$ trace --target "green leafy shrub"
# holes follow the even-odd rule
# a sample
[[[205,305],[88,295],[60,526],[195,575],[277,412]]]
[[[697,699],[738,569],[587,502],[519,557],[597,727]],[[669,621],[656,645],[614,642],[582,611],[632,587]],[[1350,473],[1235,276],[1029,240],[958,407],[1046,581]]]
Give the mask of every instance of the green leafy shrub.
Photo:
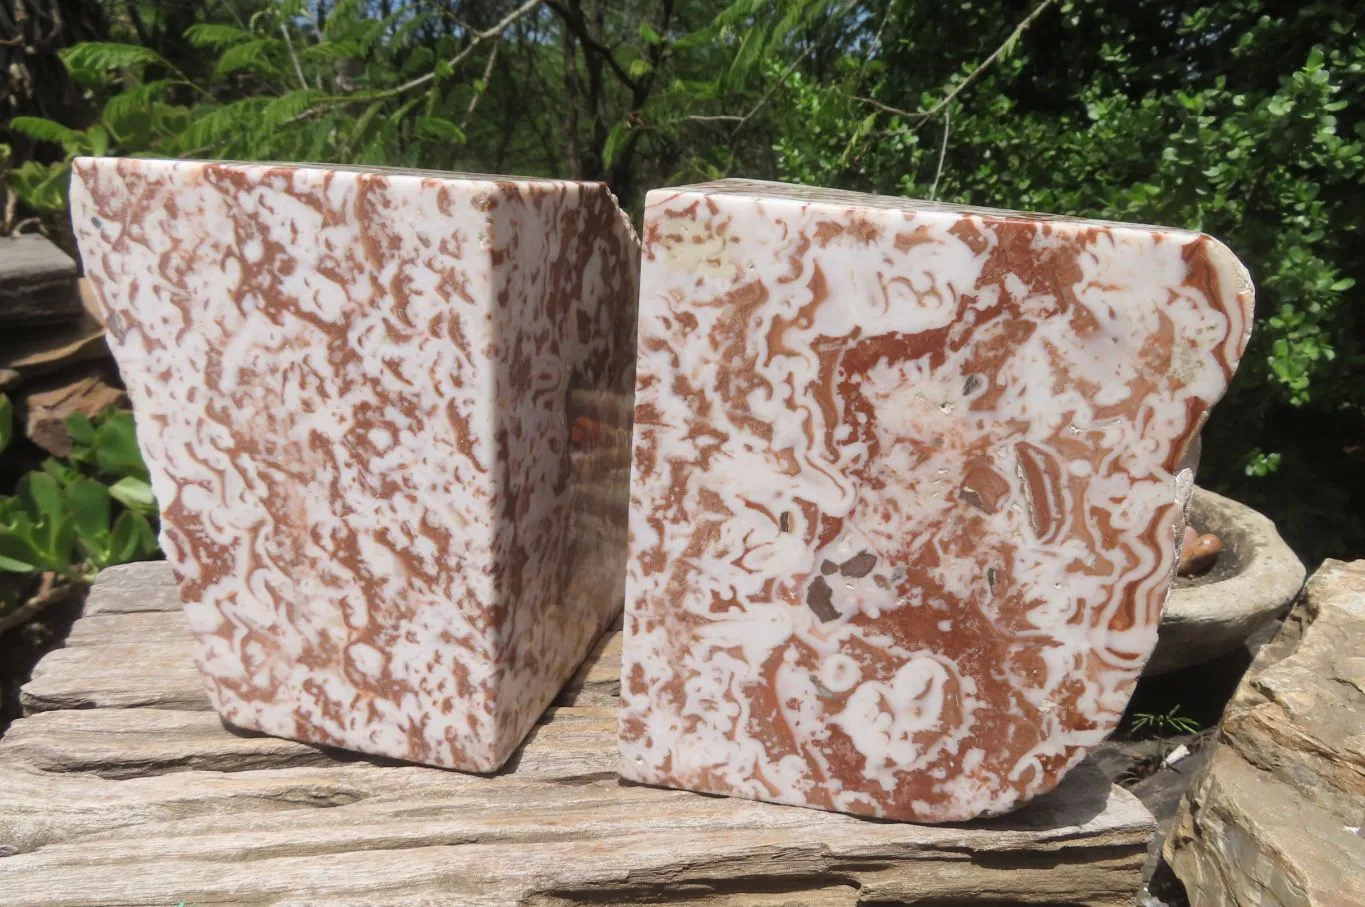
[[[1361,213],[1365,208],[1365,12],[1358,4],[1243,0],[1172,7],[1156,0],[1032,0],[1026,3],[902,4],[885,20],[873,60],[851,53],[837,57],[820,76],[800,72],[788,81],[789,102],[776,109],[779,175],[802,182],[983,205],[1178,226],[1209,232],[1226,241],[1250,268],[1259,294],[1254,338],[1231,389],[1206,429],[1199,481],[1268,512],[1307,561],[1365,551],[1365,334],[1360,281],[1365,275]]]
[[[1365,237],[1365,8],[1344,1],[1232,0],[1172,5],[1162,0],[872,0],[631,0],[621,3],[478,4],[478,28],[417,5],[248,0],[231,11],[204,8],[197,23],[152,46],[111,42],[79,44],[63,54],[72,78],[87,92],[94,118],[85,129],[31,117],[15,117],[10,129],[60,149],[60,160],[14,166],[7,179],[26,207],[56,226],[63,210],[68,159],[76,154],[292,160],[549,174],[609,180],[630,207],[646,186],[730,176],[749,176],[966,203],[1189,227],[1218,235],[1248,264],[1259,290],[1256,333],[1233,386],[1206,429],[1200,482],[1269,513],[1305,560],[1365,551]]]
[[[159,553],[153,522],[157,513],[146,470],[138,451],[132,415],[125,411],[112,411],[93,423],[79,414],[67,420],[74,442],[73,454],[65,460],[48,459],[41,470],[21,476],[13,496],[0,496],[0,571],[17,574],[51,573],[71,582],[89,582],[99,570],[117,564],[154,557]],[[0,441],[9,442],[12,418],[8,399],[0,396]]]
[[[287,2],[263,5],[243,24],[204,22],[189,27],[183,39],[204,58],[193,76],[154,49],[131,43],[85,42],[64,50],[61,57],[74,81],[88,90],[100,113],[89,127],[77,130],[41,117],[17,116],[9,124],[14,132],[62,147],[64,158],[48,165],[30,161],[10,173],[10,184],[19,198],[37,213],[62,211],[71,158],[80,155],[122,155],[270,160],[326,160],[331,162],[420,166],[449,166],[465,141],[465,123],[486,84],[457,79],[449,60],[461,58],[461,45],[453,36],[428,47],[415,37],[437,14],[405,6],[385,17],[371,16],[357,3],[338,3],[320,27],[305,20],[303,3]]]

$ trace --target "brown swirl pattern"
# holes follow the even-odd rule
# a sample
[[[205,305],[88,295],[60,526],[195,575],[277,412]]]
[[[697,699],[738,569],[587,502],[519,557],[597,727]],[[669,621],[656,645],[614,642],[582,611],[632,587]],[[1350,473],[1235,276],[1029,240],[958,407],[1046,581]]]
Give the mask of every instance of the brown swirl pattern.
[[[619,606],[626,454],[610,405],[630,395],[638,241],[604,185],[286,165],[82,159],[75,161],[71,197],[75,232],[141,427],[141,440],[163,515],[163,542],[199,643],[197,657],[217,710],[234,724],[297,739],[457,769],[493,771],[510,755]]]
[[[622,775],[641,782],[898,819],[952,821],[1008,811],[1054,786],[1118,721],[1155,639],[1193,478],[1188,464],[1207,410],[1223,393],[1250,334],[1253,292],[1246,272],[1226,248],[1206,236],[1181,231],[1023,215],[738,180],[650,193],[646,209],[623,667]]]

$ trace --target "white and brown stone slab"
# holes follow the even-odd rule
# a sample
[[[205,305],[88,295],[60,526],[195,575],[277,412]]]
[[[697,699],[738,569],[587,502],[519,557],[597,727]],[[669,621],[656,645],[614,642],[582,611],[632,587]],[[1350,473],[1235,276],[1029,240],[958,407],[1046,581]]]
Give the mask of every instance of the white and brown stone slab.
[[[621,774],[645,783],[898,819],[943,822],[1005,812],[1054,787],[1117,724],[1152,647],[1175,568],[1198,431],[1231,377],[1251,330],[1252,290],[1246,270],[1224,246],[1207,236],[1177,230],[1066,219],[744,181],[652,191],[646,205],[623,674]]]
[[[48,656],[39,671],[70,691],[72,703],[16,721],[0,746],[0,903],[49,907],[191,904],[457,904],[475,907],[682,904],[716,907],[853,907],[860,904],[1078,904],[1130,907],[1152,821],[1139,802],[1086,764],[1051,795],[1004,819],[941,827],[865,821],[854,817],[622,783],[616,778],[616,710],[607,679],[619,676],[619,633],[611,632],[502,772],[491,778],[364,758],[305,744],[230,730],[210,711],[146,705],[106,706],[93,689],[81,689],[84,665]],[[150,685],[157,675],[193,675],[192,641],[185,630],[174,647],[172,618],[180,618],[166,563],[130,565],[102,573],[72,634],[71,652],[105,650],[108,671],[90,685],[112,682],[118,667],[128,683]]]
[[[604,184],[314,166],[78,158],[70,191],[74,231],[136,414],[163,521],[162,543],[173,566],[212,704],[232,724],[295,739],[459,769],[493,771],[508,757],[614,616],[621,583],[638,242]]]

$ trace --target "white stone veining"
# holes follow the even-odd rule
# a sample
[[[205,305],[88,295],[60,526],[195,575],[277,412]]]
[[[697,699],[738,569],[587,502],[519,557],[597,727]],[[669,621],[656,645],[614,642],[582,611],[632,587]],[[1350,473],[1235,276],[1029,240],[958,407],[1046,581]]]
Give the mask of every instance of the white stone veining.
[[[621,566],[608,537],[613,507],[582,507],[593,495],[625,499],[609,468],[580,469],[591,448],[570,437],[577,402],[629,395],[637,242],[606,188],[597,184],[288,166],[79,158],[74,165],[71,201],[75,232],[139,421],[140,437],[163,515],[163,545],[175,570],[213,702],[228,721],[279,735],[454,768],[491,771],[506,759],[614,613]],[[579,595],[589,574],[599,581],[593,595]]]
[[[1050,788],[1117,722],[1151,648],[1174,565],[1188,477],[1180,468],[1209,408],[1222,395],[1251,330],[1251,291],[1246,272],[1224,246],[1196,233],[976,210],[767,184],[727,181],[650,193],[646,209],[623,676],[622,774],[637,781],[896,818],[943,822],[1005,811]]]

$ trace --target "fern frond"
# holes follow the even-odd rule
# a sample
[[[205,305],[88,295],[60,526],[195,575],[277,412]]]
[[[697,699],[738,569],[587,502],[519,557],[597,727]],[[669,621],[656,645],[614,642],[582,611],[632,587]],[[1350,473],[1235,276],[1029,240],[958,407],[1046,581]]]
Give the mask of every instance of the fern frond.
[[[185,36],[191,45],[197,48],[224,48],[249,40],[252,36],[251,32],[238,26],[218,23],[201,23],[186,29]]]
[[[328,97],[325,93],[313,90],[297,90],[274,99],[265,105],[260,116],[260,125],[269,130],[277,129],[302,116],[307,110]]]
[[[367,21],[361,31],[359,36],[362,47],[367,55],[371,52],[386,32],[391,29],[401,16],[405,14],[405,10],[400,10],[381,19]]]
[[[343,39],[332,41],[327,41],[304,48],[299,53],[300,60],[306,62],[320,62],[354,58],[363,56],[363,50],[359,41],[349,39]]]
[[[348,33],[349,29],[357,23],[356,13],[361,7],[360,0],[340,0],[329,14],[324,29],[324,38],[329,40],[334,39]]]
[[[356,146],[364,146],[367,142],[369,132],[376,121],[376,117],[385,105],[383,101],[372,102],[350,128],[351,137],[347,143]]]
[[[730,65],[721,80],[722,87],[731,90],[740,89],[746,84],[751,74],[758,66],[767,45],[768,35],[764,28],[753,28],[745,31],[739,48],[732,59]]]
[[[609,132],[602,154],[603,164],[609,167],[614,163],[624,145],[629,128],[629,124],[623,120],[616,123]]]
[[[756,17],[761,15],[765,17],[769,15],[772,7],[771,0],[735,0],[730,6],[720,12],[713,21],[713,26],[736,26],[748,23]]]
[[[282,0],[277,7],[277,15],[283,21],[288,21],[304,15],[306,11],[306,4],[301,0]]]
[[[446,141],[462,143],[465,138],[463,131],[454,123],[444,118],[433,116],[424,116],[418,118],[416,122],[418,134],[423,137],[441,141]]]
[[[259,124],[262,111],[270,99],[250,98],[214,109],[190,123],[180,135],[178,142],[181,151],[194,151],[213,148],[225,143],[224,139],[237,136],[250,131]]]
[[[268,38],[254,40],[248,43],[235,45],[227,49],[223,54],[215,68],[215,75],[221,77],[243,69],[247,69],[265,74],[279,76],[279,70],[270,59],[270,55],[283,50],[283,42],[277,39]]]
[[[111,69],[139,69],[148,65],[160,65],[173,70],[173,66],[154,50],[140,45],[105,42],[84,42],[60,51],[59,55],[69,72],[80,81],[89,81],[91,76],[103,76]]]
[[[427,11],[418,11],[400,24],[394,31],[388,43],[390,47],[399,47],[406,43],[413,32],[429,21],[434,17],[434,13]]]
[[[774,28],[772,34],[773,40],[782,41],[795,30],[802,26],[814,24],[824,17],[830,14],[829,8],[830,4],[829,0],[801,0],[801,2],[794,3]]]
[[[129,117],[146,111],[159,96],[175,83],[175,80],[166,79],[153,81],[133,87],[110,98],[103,110],[102,120],[117,132]]]
[[[30,116],[17,116],[10,121],[10,127],[16,132],[38,141],[52,142],[65,145],[82,142],[83,135],[78,131],[46,118]]]

